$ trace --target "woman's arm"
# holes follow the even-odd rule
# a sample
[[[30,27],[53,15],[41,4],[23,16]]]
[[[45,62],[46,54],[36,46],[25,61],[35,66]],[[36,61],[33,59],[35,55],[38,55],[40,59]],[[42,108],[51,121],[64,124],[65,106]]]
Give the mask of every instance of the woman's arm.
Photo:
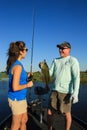
[[[32,87],[33,86],[33,82],[31,81],[26,84],[22,85],[20,85],[20,76],[22,71],[22,67],[20,65],[16,65],[13,69],[12,71],[13,77],[12,85],[13,91],[16,91],[21,90],[25,88]]]

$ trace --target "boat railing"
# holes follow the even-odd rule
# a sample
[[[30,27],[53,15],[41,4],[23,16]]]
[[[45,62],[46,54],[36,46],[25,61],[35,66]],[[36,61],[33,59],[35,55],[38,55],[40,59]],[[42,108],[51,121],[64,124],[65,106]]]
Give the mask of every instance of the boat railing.
[[[7,127],[7,124],[4,123],[10,118],[12,114],[9,114],[7,117],[0,122],[0,129],[4,124],[4,128]]]
[[[80,124],[87,130],[87,122],[84,121],[80,119],[74,115],[72,115],[72,118],[77,122]]]

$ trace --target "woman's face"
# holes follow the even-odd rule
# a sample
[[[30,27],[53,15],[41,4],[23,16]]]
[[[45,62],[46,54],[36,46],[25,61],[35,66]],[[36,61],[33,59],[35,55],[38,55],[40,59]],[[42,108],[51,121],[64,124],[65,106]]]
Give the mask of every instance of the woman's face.
[[[26,56],[26,54],[28,50],[25,46],[24,49],[20,51],[21,58],[25,58]]]

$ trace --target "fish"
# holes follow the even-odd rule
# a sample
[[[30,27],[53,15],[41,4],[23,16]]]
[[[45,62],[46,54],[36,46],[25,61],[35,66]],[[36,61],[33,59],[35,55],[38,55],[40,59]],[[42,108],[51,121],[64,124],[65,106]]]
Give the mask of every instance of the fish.
[[[45,84],[45,89],[49,91],[50,90],[49,85],[50,79],[49,68],[47,63],[45,59],[44,61],[43,61],[39,63],[39,67],[41,70],[41,78],[42,80]]]

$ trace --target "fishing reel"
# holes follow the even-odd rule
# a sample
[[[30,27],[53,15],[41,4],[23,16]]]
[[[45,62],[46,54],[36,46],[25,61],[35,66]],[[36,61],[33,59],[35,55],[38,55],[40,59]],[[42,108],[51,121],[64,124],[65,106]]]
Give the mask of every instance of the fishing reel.
[[[29,77],[28,75],[26,81],[28,82],[32,81],[33,77],[33,75],[31,73]]]

